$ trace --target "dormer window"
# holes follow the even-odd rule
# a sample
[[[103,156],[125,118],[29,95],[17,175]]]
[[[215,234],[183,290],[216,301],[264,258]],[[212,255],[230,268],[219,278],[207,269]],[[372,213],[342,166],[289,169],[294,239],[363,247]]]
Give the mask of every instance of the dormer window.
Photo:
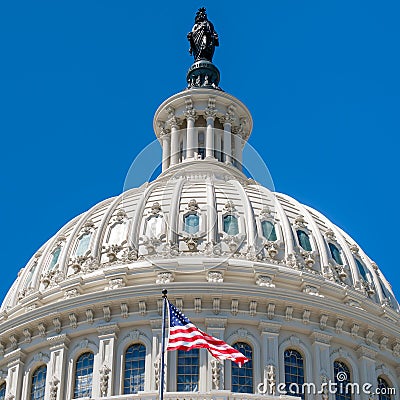
[[[305,231],[301,230],[297,230],[297,235],[298,241],[301,247],[306,251],[312,251],[311,243],[310,240],[309,236]]]
[[[91,237],[91,233],[85,233],[80,237],[77,248],[75,254],[77,256],[81,256],[85,254],[89,247],[89,245]]]
[[[274,224],[270,221],[262,221],[261,224],[262,229],[262,233],[266,240],[271,241],[275,241],[277,240],[277,236]]]
[[[194,214],[189,214],[184,217],[184,231],[189,234],[195,234],[199,232],[200,218],[198,215]]]
[[[340,251],[333,243],[328,243],[331,255],[335,262],[339,265],[343,265],[343,261],[341,256]]]
[[[238,222],[238,218],[233,215],[225,215],[223,219],[223,228],[224,232],[231,236],[237,235],[239,233]]]

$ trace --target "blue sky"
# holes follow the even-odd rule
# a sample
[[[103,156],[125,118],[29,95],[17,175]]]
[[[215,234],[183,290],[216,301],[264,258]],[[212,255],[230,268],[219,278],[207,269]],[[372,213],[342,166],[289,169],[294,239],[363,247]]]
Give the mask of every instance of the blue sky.
[[[214,60],[221,72],[221,87],[243,101],[253,114],[254,127],[250,142],[259,152],[268,166],[277,189],[320,211],[350,234],[380,267],[400,296],[397,267],[398,229],[398,172],[400,120],[399,1],[351,1],[184,1],[164,2],[102,1],[15,1],[0,4],[0,64],[1,200],[2,281],[0,287],[1,298],[33,253],[67,221],[105,198],[120,194],[126,174],[136,155],[153,140],[152,121],[154,111],[164,99],[184,88],[186,71],[191,64],[186,37],[198,7],[205,6],[221,38]]]

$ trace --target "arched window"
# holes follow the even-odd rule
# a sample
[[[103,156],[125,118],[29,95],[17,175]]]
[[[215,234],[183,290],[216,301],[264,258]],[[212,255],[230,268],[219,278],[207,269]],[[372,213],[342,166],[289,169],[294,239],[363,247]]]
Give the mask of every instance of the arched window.
[[[352,400],[351,386],[348,385],[352,382],[350,370],[346,364],[340,361],[334,361],[334,379],[337,386],[337,391],[335,396],[335,400]]]
[[[158,238],[163,232],[163,219],[160,215],[155,215],[148,219],[146,223],[146,229],[145,233],[147,237],[152,238]]]
[[[236,235],[239,233],[238,222],[238,218],[233,215],[225,215],[223,219],[223,231],[229,235]]]
[[[301,230],[297,230],[297,235],[300,246],[306,251],[312,251],[312,249],[310,241],[309,236],[305,231]]]
[[[31,400],[44,400],[45,396],[46,378],[47,368],[44,364],[35,370],[32,376],[31,386],[30,397]]]
[[[177,355],[177,392],[189,392],[198,391],[199,377],[199,349],[193,349],[188,351],[178,350]]]
[[[75,252],[75,255],[80,256],[85,254],[89,247],[91,235],[91,233],[86,233],[80,237],[77,248]]]
[[[262,233],[266,240],[271,241],[276,241],[277,239],[277,237],[275,227],[273,223],[269,221],[262,221],[261,223],[262,229]]]
[[[288,394],[294,396],[298,396],[304,399],[304,393],[302,393],[302,390],[304,382],[304,361],[302,355],[298,351],[291,349],[287,349],[284,353],[284,360],[285,378],[286,390]]]
[[[135,394],[139,392],[144,390],[145,370],[145,365],[146,349],[143,344],[137,343],[129,346],[125,353],[124,374],[124,394]]]
[[[343,262],[341,257],[340,250],[332,243],[328,243],[329,248],[331,253],[331,255],[335,262],[340,265],[343,265]]]
[[[58,247],[53,251],[52,256],[52,258],[49,265],[48,269],[49,271],[52,270],[57,263],[61,252],[62,247]]]
[[[378,377],[378,385],[379,391],[378,396],[378,400],[393,400],[392,393],[393,390],[385,379],[381,377]]]
[[[368,276],[368,272],[366,270],[365,266],[356,258],[354,258],[355,261],[359,272],[361,276],[364,280],[364,281],[369,282],[370,280]]]
[[[189,214],[184,217],[184,229],[186,233],[192,234],[196,234],[199,230],[200,217],[196,214]]]
[[[5,400],[6,390],[6,383],[4,383],[0,385],[0,400]]]
[[[88,352],[83,354],[78,358],[76,362],[75,373],[74,398],[91,397],[92,393],[92,386],[93,370],[94,356],[92,352]]]
[[[252,348],[249,344],[242,342],[238,342],[231,346],[239,351],[249,359],[240,369],[236,363],[232,363],[232,392],[245,393],[254,393],[253,382],[253,365]]]

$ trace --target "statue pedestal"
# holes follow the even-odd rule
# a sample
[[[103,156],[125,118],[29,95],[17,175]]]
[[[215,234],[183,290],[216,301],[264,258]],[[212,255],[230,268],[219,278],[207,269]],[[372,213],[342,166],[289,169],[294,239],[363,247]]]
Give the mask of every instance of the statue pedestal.
[[[194,63],[189,69],[187,73],[186,79],[188,84],[187,88],[213,88],[219,90],[221,90],[218,85],[220,80],[220,73],[217,67],[211,62],[207,60],[199,60]]]

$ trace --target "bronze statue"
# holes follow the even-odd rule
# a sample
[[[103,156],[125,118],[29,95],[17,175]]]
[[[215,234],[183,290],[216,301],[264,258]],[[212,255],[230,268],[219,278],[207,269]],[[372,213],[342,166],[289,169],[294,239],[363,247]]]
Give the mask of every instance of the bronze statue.
[[[193,27],[191,32],[188,33],[187,37],[190,43],[190,48],[189,50],[190,54],[194,56],[195,62],[201,60],[206,60],[212,62],[212,59],[216,46],[219,46],[219,42],[218,35],[214,29],[213,24],[207,19],[206,9],[203,7],[197,11],[195,19],[195,23]]]

